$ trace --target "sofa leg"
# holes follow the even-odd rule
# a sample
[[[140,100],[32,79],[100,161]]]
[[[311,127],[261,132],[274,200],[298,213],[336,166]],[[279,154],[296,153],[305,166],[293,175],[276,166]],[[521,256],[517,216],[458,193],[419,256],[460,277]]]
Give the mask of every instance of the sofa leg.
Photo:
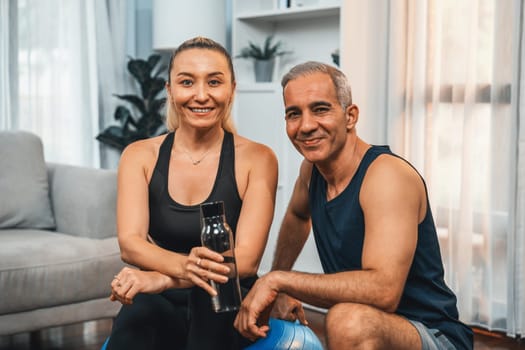
[[[40,349],[42,348],[42,344],[41,331],[39,330],[35,331],[30,332],[29,337],[30,335],[30,348],[35,350]]]

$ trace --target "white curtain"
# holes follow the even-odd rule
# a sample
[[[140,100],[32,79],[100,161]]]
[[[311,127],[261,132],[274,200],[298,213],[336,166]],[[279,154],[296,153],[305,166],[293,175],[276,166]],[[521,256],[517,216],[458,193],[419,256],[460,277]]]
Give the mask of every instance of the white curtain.
[[[387,127],[387,141],[395,151],[405,156],[416,166],[426,179],[439,235],[447,283],[457,293],[460,318],[468,324],[505,332],[511,335],[524,334],[525,296],[524,250],[525,246],[524,205],[523,117],[518,114],[518,91],[522,94],[520,107],[525,107],[523,86],[518,90],[518,72],[522,72],[521,82],[525,82],[524,66],[520,68],[521,1],[517,0],[407,0],[388,3],[389,35],[387,69],[387,113],[385,119]],[[520,145],[518,162],[518,136]]]
[[[520,29],[521,37],[520,46],[513,55],[517,58],[517,63],[519,75],[515,74],[517,81],[511,93],[519,99],[516,105],[518,119],[517,138],[517,166],[515,184],[516,182],[516,193],[514,199],[514,225],[509,246],[510,273],[511,279],[509,291],[509,300],[513,300],[514,306],[509,312],[509,323],[508,328],[510,334],[520,334],[522,338],[525,336],[525,25],[524,21],[525,17],[525,6],[521,3],[521,9],[516,8],[516,15],[521,14],[521,25]]]
[[[116,123],[112,115],[119,101],[113,94],[123,94],[129,92],[132,83],[126,69],[128,57],[127,58],[128,49],[127,44],[128,30],[135,35],[135,27],[130,24],[128,15],[134,11],[134,6],[128,4],[128,0],[99,0],[94,2],[96,17],[97,53],[96,58],[98,69],[98,90],[99,94],[98,109],[98,127],[96,134],[108,126]],[[121,154],[112,148],[99,144],[100,152],[100,163],[102,168],[116,168]]]
[[[98,166],[98,150],[93,136],[98,127],[97,113],[96,40],[94,33],[95,21],[91,1],[73,0],[18,0],[18,65],[19,105],[18,128],[35,132],[42,138],[47,161],[94,166]]]
[[[17,45],[9,48],[17,51],[18,71],[14,81],[18,83],[18,91],[9,90],[17,97],[18,113],[14,123],[8,124],[2,119],[2,126],[6,128],[28,130],[37,134],[43,139],[46,160],[56,162],[97,167],[100,165],[100,144],[95,138],[104,126],[103,120],[110,117],[108,111],[119,81],[125,82],[118,72],[125,71],[126,54],[124,50],[127,36],[126,29],[126,0],[115,1],[97,0],[93,1],[75,0],[8,0],[17,5],[18,13],[16,26],[18,30]]]
[[[16,113],[15,95],[11,92],[16,89],[16,80],[12,78],[16,75],[17,69],[16,57],[13,53],[16,49],[17,40],[15,40],[17,31],[14,23],[17,23],[13,19],[16,15],[16,4],[15,0],[0,0],[0,52],[2,53],[0,56],[0,130],[13,128],[13,121],[16,120]]]

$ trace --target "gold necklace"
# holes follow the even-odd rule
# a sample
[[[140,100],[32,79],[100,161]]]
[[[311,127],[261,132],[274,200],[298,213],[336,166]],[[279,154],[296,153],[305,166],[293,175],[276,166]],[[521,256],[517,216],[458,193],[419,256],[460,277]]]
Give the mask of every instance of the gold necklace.
[[[196,166],[200,164],[205,158],[215,147],[220,141],[221,139],[221,137],[219,137],[218,141],[209,148],[200,158],[200,159],[195,160],[190,153],[186,148],[187,147],[181,147],[182,150],[187,156],[190,160],[193,165]]]

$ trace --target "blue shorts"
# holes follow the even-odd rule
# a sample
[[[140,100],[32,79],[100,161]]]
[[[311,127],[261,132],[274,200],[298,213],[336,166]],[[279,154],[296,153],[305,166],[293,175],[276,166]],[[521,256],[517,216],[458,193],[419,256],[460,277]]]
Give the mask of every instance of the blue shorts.
[[[451,343],[447,337],[439,330],[435,329],[430,329],[420,322],[411,320],[407,320],[414,325],[418,332],[420,336],[422,344],[422,350],[456,350],[455,346]]]

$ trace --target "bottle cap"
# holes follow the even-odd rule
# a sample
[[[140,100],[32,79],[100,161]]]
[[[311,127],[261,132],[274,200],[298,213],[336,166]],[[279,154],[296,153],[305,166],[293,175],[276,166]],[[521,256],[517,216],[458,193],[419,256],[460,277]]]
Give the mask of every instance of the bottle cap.
[[[215,201],[217,202],[212,202],[204,203],[200,205],[201,213],[203,217],[210,217],[224,215],[224,202],[222,201]]]

